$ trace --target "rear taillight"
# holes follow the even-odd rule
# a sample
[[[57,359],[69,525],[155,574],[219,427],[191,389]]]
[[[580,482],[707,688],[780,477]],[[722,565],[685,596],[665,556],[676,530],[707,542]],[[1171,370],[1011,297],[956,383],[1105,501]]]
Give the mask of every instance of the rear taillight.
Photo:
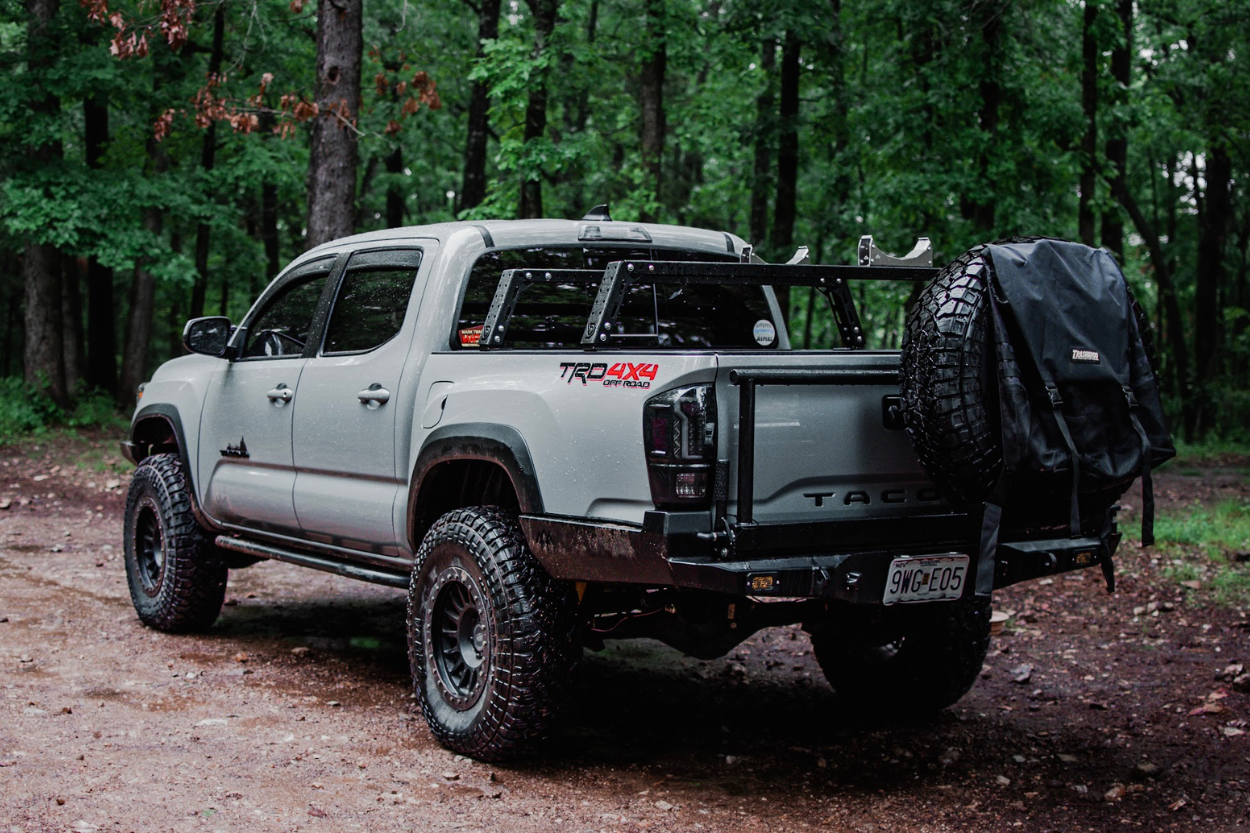
[[[715,393],[711,385],[696,385],[666,391],[647,400],[644,410],[644,442],[652,498],[658,509],[708,507],[712,490],[714,464],[716,456],[716,414]]]

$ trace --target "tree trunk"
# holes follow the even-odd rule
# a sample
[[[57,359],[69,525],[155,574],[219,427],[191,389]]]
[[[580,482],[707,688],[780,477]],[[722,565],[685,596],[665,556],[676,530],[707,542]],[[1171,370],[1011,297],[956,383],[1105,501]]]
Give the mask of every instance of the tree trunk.
[[[459,201],[461,209],[470,209],[479,205],[485,198],[487,190],[486,174],[489,133],[489,85],[486,80],[476,80],[473,85],[470,100],[463,182]],[[480,60],[485,55],[483,43],[498,37],[498,25],[500,10],[500,0],[478,0],[478,45],[477,56]]]
[[[981,0],[979,13],[974,19],[980,24],[983,55],[979,86],[981,103],[979,115],[981,130],[984,136],[978,158],[978,181],[967,201],[966,212],[974,222],[975,229],[983,236],[994,233],[996,218],[996,186],[991,177],[991,158],[995,152],[1002,91],[1001,85],[1003,17],[1007,10],[1006,4],[999,0]]]
[[[116,313],[114,299],[114,271],[102,265],[96,257],[87,260],[87,320],[86,381],[89,386],[115,396],[117,391],[116,336]],[[109,118],[107,101],[102,98],[90,97],[83,100],[85,154],[88,170],[100,170],[103,153],[109,141]]]
[[[1119,108],[1126,104],[1128,90],[1131,83],[1133,36],[1133,0],[1118,0],[1117,9],[1120,26],[1120,40],[1112,50],[1111,59],[1111,70],[1115,85],[1112,100],[1113,106]],[[1112,180],[1124,177],[1127,164],[1127,133],[1119,118],[1112,118],[1108,129],[1109,137],[1106,143],[1105,152]],[[1121,213],[1114,209],[1103,212],[1101,220],[1101,243],[1115,253],[1120,263],[1124,264],[1124,226]]]
[[[319,115],[313,119],[308,179],[307,248],[352,234],[355,212],[356,182],[358,162],[356,121],[361,94],[362,30],[362,0],[318,0],[317,29],[316,102]]]
[[[266,278],[270,280],[277,276],[281,266],[279,244],[278,221],[278,196],[276,183],[272,181],[263,181],[261,187],[261,225],[260,234],[266,255],[267,273]]]
[[[543,138],[546,130],[548,89],[545,71],[536,79],[532,79],[526,111],[523,137],[526,145]],[[534,18],[535,34],[535,54],[541,54],[549,45],[556,21],[559,0],[526,0]],[[523,219],[543,217],[541,170],[522,171],[522,177],[518,216]]]
[[[1175,372],[1175,382],[1183,410],[1183,430],[1186,441],[1193,440],[1195,405],[1190,386],[1188,351],[1185,340],[1179,299],[1167,256],[1154,226],[1141,210],[1127,187],[1124,178],[1110,182],[1112,194],[1126,210],[1147,247],[1159,286],[1161,303],[1165,310],[1166,336]]]
[[[1223,327],[1218,295],[1225,276],[1223,257],[1232,213],[1230,181],[1232,177],[1232,163],[1226,147],[1218,143],[1206,156],[1205,176],[1206,186],[1204,198],[1199,205],[1199,233],[1196,282],[1195,350],[1196,358],[1196,383],[1199,405],[1195,428],[1196,435],[1200,437],[1214,426],[1217,407],[1211,386],[1220,372],[1219,349]]]
[[[192,288],[189,318],[203,317],[208,279],[208,263],[210,244],[210,226],[205,220],[197,222],[194,259],[196,272],[196,278]],[[208,68],[208,76],[210,80],[220,75],[223,58],[224,20],[225,2],[218,4],[214,17],[212,42]],[[212,119],[204,130],[201,151],[201,168],[206,173],[211,172],[215,166],[217,121]]]
[[[67,394],[70,399],[74,398],[83,379],[84,357],[84,332],[82,316],[81,281],[82,277],[77,259],[62,257],[62,331],[64,371]]]
[[[771,240],[771,250],[781,259],[788,259],[793,243],[793,234],[797,208],[797,178],[799,147],[798,131],[801,41],[794,31],[790,29],[785,36],[782,55],[779,118],[777,184]],[[791,315],[789,287],[776,287],[775,291],[784,317],[788,322]]]
[[[147,270],[145,262],[139,261],[135,267],[130,290],[120,384],[120,401],[125,408],[134,407],[137,386],[146,380],[146,369],[153,324],[155,277]],[[154,176],[161,179],[168,168],[168,160],[162,145],[153,138],[148,138],[147,148]],[[150,208],[145,211],[144,226],[154,237],[159,237],[163,229],[163,214],[160,208]]]
[[[388,228],[397,228],[404,225],[405,217],[405,193],[394,177],[402,173],[404,168],[402,145],[397,145],[392,152],[387,155],[385,162],[386,171],[392,176],[387,187],[386,196],[386,222]]]
[[[661,202],[662,164],[665,136],[665,114],[663,96],[667,59],[664,0],[646,0],[645,41],[640,81],[641,103],[641,156],[650,192],[649,205],[643,209],[641,219],[645,222],[654,222],[659,218],[657,209]]]
[[[1081,144],[1081,170],[1079,187],[1078,228],[1081,241],[1091,247],[1096,245],[1094,203],[1096,185],[1097,110],[1098,62],[1099,52],[1095,32],[1098,10],[1095,0],[1084,0],[1082,39],[1083,68],[1082,77],[1082,104],[1086,127]]]
[[[62,330],[62,282],[60,254],[55,247],[28,239],[25,244],[23,275],[25,298],[25,328],[24,373],[25,381],[45,392],[60,405],[68,404],[68,392],[65,381]],[[52,63],[56,43],[48,30],[59,9],[59,0],[27,0],[27,67],[39,79]],[[43,94],[30,103],[32,114],[45,129],[59,123],[60,102],[58,97],[47,91],[47,87],[36,81]],[[63,156],[60,140],[52,140],[33,149],[31,162],[38,168],[54,167]]]
[[[775,66],[776,41],[772,37],[763,41],[760,66],[766,85],[756,101],[756,112],[754,162],[749,223],[751,240],[757,251],[763,250],[767,237],[768,201],[771,190],[771,150],[774,122],[774,103],[773,70]]]

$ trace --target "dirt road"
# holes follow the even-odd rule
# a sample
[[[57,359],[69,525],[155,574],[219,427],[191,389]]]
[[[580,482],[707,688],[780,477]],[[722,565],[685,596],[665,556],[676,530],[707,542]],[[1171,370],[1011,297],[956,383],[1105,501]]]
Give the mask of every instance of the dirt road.
[[[88,441],[57,440],[35,449],[0,449],[0,552],[0,830],[40,831],[647,830],[1105,830],[1123,827],[1209,831],[1250,829],[1250,696],[1215,678],[1227,665],[1250,662],[1250,622],[1244,609],[1214,605],[1206,587],[1186,588],[1161,575],[1166,559],[1129,545],[1121,549],[1121,591],[1109,597],[1095,571],[996,594],[996,607],[1016,612],[1005,634],[995,637],[984,676],[966,700],[936,718],[870,726],[843,712],[813,661],[806,635],[796,628],[764,632],[719,662],[690,661],[653,642],[619,643],[604,654],[587,654],[575,708],[548,756],[516,766],[489,766],[454,756],[432,743],[410,696],[401,594],[273,562],[232,574],[224,615],[207,636],[167,636],[141,627],[129,603],[119,551],[125,474],[97,470],[113,447],[100,436]],[[1244,468],[1161,478],[1165,506],[1247,493]]]

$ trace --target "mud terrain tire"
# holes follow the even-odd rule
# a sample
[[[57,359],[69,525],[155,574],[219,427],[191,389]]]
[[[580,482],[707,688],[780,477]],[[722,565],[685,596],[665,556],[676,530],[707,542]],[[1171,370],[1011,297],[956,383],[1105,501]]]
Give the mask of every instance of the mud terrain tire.
[[[577,637],[577,597],[571,585],[551,579],[530,552],[514,515],[494,507],[473,507],[446,513],[431,527],[420,546],[410,586],[408,609],[409,655],[415,690],[430,730],[441,744],[452,750],[485,761],[502,761],[533,751],[552,731],[571,691],[572,675],[580,653]]]
[[[124,515],[124,559],[132,602],[142,622],[150,627],[169,632],[187,632],[207,629],[217,618],[223,605],[227,581],[227,568],[211,538],[198,524],[192,511],[191,488],[178,454],[164,453],[146,457],[136,470],[129,488]]]
[[[909,617],[900,630],[825,626],[816,629],[811,636],[814,655],[831,686],[843,700],[857,709],[876,714],[934,712],[954,704],[970,690],[981,671],[990,641],[990,599],[974,597],[951,603],[931,603]]]

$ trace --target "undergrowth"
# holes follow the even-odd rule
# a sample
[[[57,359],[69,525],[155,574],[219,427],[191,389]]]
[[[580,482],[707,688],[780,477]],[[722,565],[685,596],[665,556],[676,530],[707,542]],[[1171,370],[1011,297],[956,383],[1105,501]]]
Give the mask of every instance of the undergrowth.
[[[1229,499],[1210,506],[1196,505],[1182,510],[1162,513],[1155,520],[1155,534],[1161,553],[1172,558],[1172,565],[1165,570],[1165,575],[1177,582],[1203,580],[1213,591],[1216,601],[1231,604],[1250,603],[1250,563],[1241,560],[1250,549],[1250,502],[1243,499]],[[1196,551],[1202,555],[1201,560],[1185,559],[1185,555]]]
[[[41,436],[53,430],[63,428],[120,427],[126,424],[111,396],[97,391],[81,392],[69,408],[63,408],[18,377],[0,378],[0,444],[12,443],[31,436]]]

